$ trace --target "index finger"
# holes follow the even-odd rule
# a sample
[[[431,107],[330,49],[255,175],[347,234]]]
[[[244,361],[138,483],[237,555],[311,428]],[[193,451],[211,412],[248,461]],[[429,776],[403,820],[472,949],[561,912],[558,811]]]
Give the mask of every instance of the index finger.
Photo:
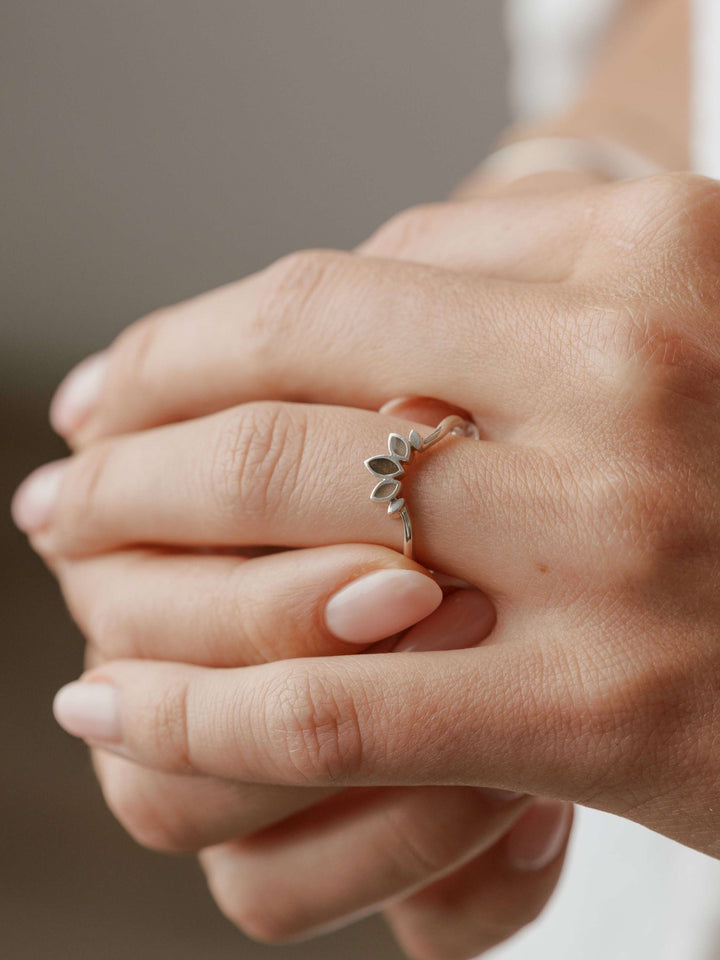
[[[77,556],[137,544],[196,546],[317,546],[335,543],[375,542],[393,547],[404,542],[399,508],[389,518],[388,504],[404,506],[405,498],[414,517],[413,537],[419,562],[489,589],[505,589],[532,571],[536,556],[559,557],[568,553],[568,540],[557,535],[568,526],[566,493],[546,481],[553,454],[539,449],[450,437],[414,458],[406,422],[359,410],[300,404],[255,403],[199,419],[103,441],[64,462],[41,469],[25,481],[14,498],[14,515],[19,526],[32,535],[34,546],[46,555]],[[388,430],[397,427],[406,450],[401,459],[390,459]],[[363,464],[369,456],[383,473]],[[406,468],[411,475],[400,490]]]

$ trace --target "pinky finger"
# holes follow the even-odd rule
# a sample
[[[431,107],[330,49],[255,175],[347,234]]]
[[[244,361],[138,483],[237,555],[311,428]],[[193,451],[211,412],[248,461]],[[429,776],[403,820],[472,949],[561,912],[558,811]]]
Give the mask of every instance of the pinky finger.
[[[403,950],[414,960],[469,960],[505,941],[539,916],[554,890],[562,870],[572,822],[572,805],[551,801],[537,801],[529,808],[499,843],[455,872],[425,888],[408,899],[397,902],[385,910],[385,917]]]

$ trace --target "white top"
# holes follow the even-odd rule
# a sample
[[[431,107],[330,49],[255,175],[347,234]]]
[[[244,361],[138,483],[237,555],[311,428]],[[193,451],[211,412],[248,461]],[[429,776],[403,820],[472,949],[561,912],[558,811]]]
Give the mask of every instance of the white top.
[[[511,47],[512,65],[510,80],[511,102],[518,119],[531,119],[550,114],[569,103],[583,78],[588,61],[611,16],[622,4],[624,0],[507,0],[506,18]],[[692,110],[693,114],[691,151],[693,168],[697,173],[720,178],[720,108],[717,101],[720,89],[720,0],[693,0],[692,64],[693,72]]]
[[[510,96],[517,119],[533,119],[553,113],[568,104],[582,81],[587,63],[607,23],[624,0],[508,0],[506,7],[506,20],[511,49]]]
[[[551,903],[538,921],[487,956],[500,960],[720,960],[720,863],[630,822],[579,807],[564,875]],[[608,18],[623,0],[508,0],[507,19],[512,54],[511,93],[518,116],[526,119],[546,115],[569,101],[583,76],[584,65]],[[720,178],[720,70],[720,0],[695,0],[694,34],[693,163],[695,171]]]
[[[693,79],[692,153],[694,170],[708,176],[720,178],[720,110],[718,106],[718,95],[720,91],[720,3],[716,0],[694,0],[692,45]]]

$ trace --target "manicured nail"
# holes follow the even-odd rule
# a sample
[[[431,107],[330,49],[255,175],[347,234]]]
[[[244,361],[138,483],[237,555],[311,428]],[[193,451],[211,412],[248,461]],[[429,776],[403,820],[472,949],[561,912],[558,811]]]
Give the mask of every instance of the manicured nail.
[[[77,429],[89,415],[98,401],[105,376],[108,360],[107,352],[100,352],[88,357],[77,365],[64,379],[57,390],[51,403],[49,417],[53,429],[61,435],[65,435]]]
[[[76,681],[65,686],[59,690],[54,699],[53,708],[54,715],[60,726],[72,735],[91,741],[114,743],[121,742],[121,729],[118,690],[113,685],[102,682]]]
[[[483,795],[496,802],[501,803],[508,803],[527,795],[521,792],[517,792],[494,788],[478,788]]]
[[[385,569],[361,577],[343,588],[328,601],[325,611],[327,629],[336,637],[350,643],[368,644],[404,630],[426,617],[436,609],[442,601],[442,590],[432,578],[415,570]]]
[[[388,415],[407,404],[412,398],[408,397],[397,397],[388,401],[381,406],[378,412],[383,415]]]
[[[571,819],[572,805],[557,801],[537,800],[521,818],[509,833],[506,840],[506,853],[511,867],[520,871],[537,871],[549,865],[560,853],[566,842]]]
[[[62,479],[68,460],[64,459],[47,464],[34,471],[20,486],[13,497],[11,508],[13,520],[20,530],[27,533],[33,533],[47,525],[50,521],[54,505],[58,495]]]
[[[400,652],[461,649],[477,645],[487,637],[495,623],[496,617],[494,607],[486,595],[475,589],[459,589],[445,597],[440,607],[423,621],[407,631],[395,646],[393,650]]]

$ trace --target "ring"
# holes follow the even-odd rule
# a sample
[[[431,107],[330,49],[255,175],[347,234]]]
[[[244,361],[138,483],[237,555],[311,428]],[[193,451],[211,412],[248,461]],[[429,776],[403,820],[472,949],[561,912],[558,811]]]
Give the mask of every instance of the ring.
[[[389,515],[399,516],[403,523],[403,551],[406,557],[413,559],[413,535],[411,519],[403,497],[400,479],[405,473],[405,466],[409,464],[416,453],[421,453],[448,435],[457,435],[477,439],[479,434],[475,424],[458,416],[454,415],[444,418],[436,428],[423,439],[413,428],[407,438],[397,433],[390,433],[388,439],[388,453],[369,458],[364,461],[366,467],[374,477],[379,478],[370,496],[371,500],[388,504],[387,511]]]

